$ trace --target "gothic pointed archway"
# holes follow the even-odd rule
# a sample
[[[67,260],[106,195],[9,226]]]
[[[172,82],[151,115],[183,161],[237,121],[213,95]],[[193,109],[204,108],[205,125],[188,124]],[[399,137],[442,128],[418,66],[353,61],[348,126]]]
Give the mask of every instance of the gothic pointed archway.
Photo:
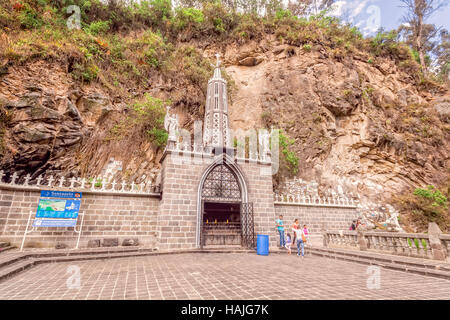
[[[226,156],[217,159],[205,170],[200,180],[198,189],[197,210],[197,222],[196,239],[197,247],[202,248],[204,243],[203,232],[203,226],[211,227],[215,226],[219,228],[223,225],[223,229],[232,237],[233,233],[238,234],[240,240],[241,228],[241,218],[242,204],[247,202],[247,185],[239,167],[233,162],[228,160]]]

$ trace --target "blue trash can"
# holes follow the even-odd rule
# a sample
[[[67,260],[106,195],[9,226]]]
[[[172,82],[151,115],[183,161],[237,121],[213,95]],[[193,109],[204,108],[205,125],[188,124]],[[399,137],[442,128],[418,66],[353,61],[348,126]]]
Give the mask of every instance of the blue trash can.
[[[269,236],[267,235],[262,235],[258,234],[257,237],[257,250],[256,250],[258,255],[265,255],[265,256],[269,255]]]

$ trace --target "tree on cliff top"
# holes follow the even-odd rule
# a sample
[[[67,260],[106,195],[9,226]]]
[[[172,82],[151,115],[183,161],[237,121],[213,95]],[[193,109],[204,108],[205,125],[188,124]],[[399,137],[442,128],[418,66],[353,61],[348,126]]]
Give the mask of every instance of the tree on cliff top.
[[[416,50],[419,56],[419,61],[425,73],[427,69],[426,56],[436,45],[433,40],[439,30],[434,25],[426,24],[425,21],[435,12],[449,4],[444,0],[401,0],[403,7],[407,10],[403,20],[406,24],[401,29],[405,34],[407,40],[414,50]]]

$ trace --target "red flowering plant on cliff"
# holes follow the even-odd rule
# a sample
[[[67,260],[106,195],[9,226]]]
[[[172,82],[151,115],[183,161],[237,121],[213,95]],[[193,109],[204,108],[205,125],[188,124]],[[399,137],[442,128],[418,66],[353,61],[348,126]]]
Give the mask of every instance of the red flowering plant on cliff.
[[[24,9],[25,5],[20,2],[15,2],[13,5],[13,9],[17,11],[22,11],[20,10]]]

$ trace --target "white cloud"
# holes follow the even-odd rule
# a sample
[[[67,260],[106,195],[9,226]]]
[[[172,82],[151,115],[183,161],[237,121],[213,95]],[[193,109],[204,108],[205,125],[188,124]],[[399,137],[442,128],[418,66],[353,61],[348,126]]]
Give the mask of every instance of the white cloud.
[[[336,1],[336,2],[332,4],[331,9],[329,15],[338,17],[342,15],[343,13],[343,8],[346,6],[347,2],[348,1]]]

